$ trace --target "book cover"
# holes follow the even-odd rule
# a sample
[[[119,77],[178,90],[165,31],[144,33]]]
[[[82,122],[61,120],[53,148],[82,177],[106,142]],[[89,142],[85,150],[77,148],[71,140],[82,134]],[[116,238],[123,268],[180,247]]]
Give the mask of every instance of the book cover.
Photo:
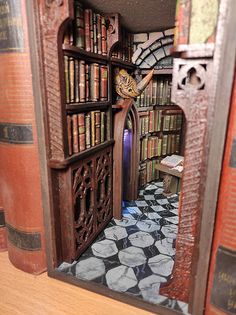
[[[75,77],[74,60],[74,58],[73,57],[69,57],[69,87],[70,101],[71,103],[75,102],[75,81],[74,83]]]
[[[107,66],[103,65],[101,65],[100,68],[100,100],[103,101],[107,101],[108,97],[108,71]]]
[[[80,3],[78,2],[76,2],[75,9],[75,32],[76,36],[75,37],[75,43],[76,47],[78,47],[82,49],[85,49],[85,28],[84,15],[84,11]]]
[[[72,116],[72,143],[73,153],[78,153],[79,151],[78,133],[78,118],[76,114],[75,114],[73,115]]]
[[[101,112],[99,111],[95,111],[95,145],[97,145],[101,143]]]
[[[85,134],[85,114],[83,113],[79,113],[78,116],[78,135],[79,141],[78,139],[79,145],[79,152],[84,151],[86,149]]]
[[[90,14],[91,10],[89,9],[85,9],[84,12],[84,17],[85,33],[85,49],[86,51],[91,52],[91,40],[90,36],[91,38],[90,27]]]
[[[65,91],[66,99],[66,103],[69,103],[70,101],[70,94],[69,89],[70,91],[69,76],[69,58],[68,56],[64,56],[64,66],[65,82]]]
[[[76,58],[74,61],[75,65],[75,70],[74,68],[75,74],[74,83],[75,85],[75,89],[74,87],[75,93],[75,102],[78,103],[79,101],[79,62]]]
[[[105,135],[106,129],[106,114],[105,112],[101,112],[101,142],[102,144],[105,140],[106,142],[106,133]]]
[[[85,137],[86,149],[89,149],[91,146],[91,114],[90,112],[86,114],[85,119]]]
[[[100,14],[97,14],[97,40],[98,50],[98,54],[102,54],[102,19]]]
[[[83,60],[79,60],[79,94],[80,102],[85,102],[86,98],[86,94],[85,79],[85,61]]]

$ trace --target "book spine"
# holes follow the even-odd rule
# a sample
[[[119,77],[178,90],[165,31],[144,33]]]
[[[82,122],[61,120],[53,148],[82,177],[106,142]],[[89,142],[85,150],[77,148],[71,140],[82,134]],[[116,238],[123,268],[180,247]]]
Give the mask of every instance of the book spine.
[[[94,53],[98,53],[98,43],[97,28],[97,16],[94,12],[93,15],[93,28],[94,44]]]
[[[91,113],[87,113],[85,117],[85,132],[86,130],[85,137],[86,149],[89,149],[91,146]]]
[[[73,147],[72,145],[73,149],[73,153],[78,153],[79,151],[78,134],[78,119],[76,114],[72,115],[72,137]]]
[[[100,111],[96,111],[95,114],[95,145],[97,145],[101,143],[101,113]]]
[[[95,146],[95,112],[97,111],[92,111],[91,114],[91,145],[92,147]]]
[[[75,102],[75,90],[74,92],[75,86],[74,82],[75,78],[74,63],[74,59],[73,57],[69,57],[69,87],[70,97],[70,101],[71,103]]]
[[[97,40],[98,50],[98,54],[102,54],[102,19],[100,14],[97,14]]]
[[[80,60],[79,63],[79,88],[80,102],[85,102],[86,98],[86,94],[85,77],[85,62],[84,60]]]
[[[76,47],[78,47],[82,49],[85,49],[85,28],[84,13],[83,9],[80,3],[77,3],[75,7],[75,15],[76,33],[75,31],[76,36],[75,43]]]
[[[78,113],[78,129],[79,145],[79,150],[80,152],[85,150],[86,149],[85,128],[85,115],[84,113],[80,113],[79,115]]]
[[[64,66],[65,82],[65,89],[66,99],[66,103],[69,103],[70,101],[70,94],[69,89],[70,91],[69,75],[69,58],[68,56],[64,56]]]
[[[93,29],[94,25],[93,27],[94,23],[93,18],[93,13],[91,9],[90,12],[90,24],[89,22],[90,28],[90,42],[91,52],[94,52],[94,31]]]
[[[90,87],[91,97],[91,101],[95,102],[99,100],[99,89],[100,85],[99,78],[99,65],[97,63],[93,63],[92,65],[91,63],[91,74]]]
[[[106,114],[105,112],[101,112],[101,143],[102,143],[104,142],[106,138],[105,137],[105,131],[106,127],[105,129],[106,118]]]
[[[100,100],[103,101],[107,101],[108,97],[108,71],[107,66],[101,65],[100,68]]]
[[[72,147],[72,121],[71,116],[67,115],[67,127],[68,143],[68,147],[69,155],[72,155],[73,152]]]
[[[85,98],[86,102],[89,102],[90,98],[90,66],[89,64],[85,64],[85,94],[86,94]]]
[[[91,52],[91,40],[90,35],[91,37],[90,28],[90,11],[92,10],[86,9],[84,11],[84,15],[85,31],[85,50],[89,52]]]
[[[102,42],[102,55],[107,55],[107,35],[106,22],[104,17],[102,17],[101,20],[101,26]]]
[[[7,30],[7,41],[1,39],[2,50],[0,60],[0,84],[1,88],[0,99],[0,157],[1,173],[0,206],[4,208],[5,220],[5,226],[2,231],[7,230],[7,252],[9,260],[15,267],[25,272],[36,274],[43,273],[46,269],[45,228],[43,223],[42,188],[40,163],[42,162],[43,153],[39,149],[39,141],[42,136],[37,133],[36,108],[42,104],[37,95],[41,94],[39,85],[32,86],[36,82],[40,82],[40,73],[32,66],[39,63],[37,57],[32,51],[37,50],[35,38],[29,37],[29,32],[27,20],[33,4],[29,0],[29,11],[26,10],[25,1],[1,1],[1,7],[9,6],[10,12],[6,14],[1,14],[1,25],[5,21],[4,27],[1,31]],[[58,136],[62,134],[59,129]],[[6,313],[2,310],[2,314]]]
[[[74,61],[75,65],[74,72],[75,70],[75,76],[74,80],[75,88],[74,87],[75,93],[75,102],[78,103],[79,101],[79,61],[75,59]]]

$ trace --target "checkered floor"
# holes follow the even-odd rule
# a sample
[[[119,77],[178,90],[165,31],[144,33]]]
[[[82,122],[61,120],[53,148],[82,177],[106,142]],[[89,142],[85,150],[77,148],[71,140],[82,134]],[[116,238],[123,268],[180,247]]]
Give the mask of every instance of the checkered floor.
[[[91,281],[102,284],[108,287],[112,290],[122,292],[155,304],[159,304],[182,312],[187,315],[187,304],[179,301],[169,299],[163,296],[159,295],[160,284],[167,281],[170,278],[174,263],[175,250],[173,244],[177,234],[178,214],[178,195],[173,195],[167,199],[163,194],[163,182],[154,182],[147,185],[140,191],[138,200],[133,202],[124,202],[123,209],[123,216],[122,220],[112,220],[107,227],[80,258],[72,264],[65,263],[61,264],[58,270],[87,281]]]

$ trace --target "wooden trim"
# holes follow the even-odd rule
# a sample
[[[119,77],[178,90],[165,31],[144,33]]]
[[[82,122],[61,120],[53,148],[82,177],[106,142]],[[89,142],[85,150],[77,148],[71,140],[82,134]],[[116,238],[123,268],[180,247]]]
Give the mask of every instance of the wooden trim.
[[[207,175],[205,185],[205,194],[202,209],[202,216],[200,232],[199,247],[199,255],[196,270],[195,281],[192,294],[193,296],[193,302],[192,311],[193,315],[201,315],[204,308],[210,256],[214,225],[218,194],[219,184],[221,174],[222,162],[224,152],[225,134],[226,136],[228,114],[230,105],[230,100],[233,83],[233,76],[235,72],[235,53],[236,49],[235,34],[235,20],[234,13],[236,10],[236,2],[233,0],[221,0],[217,30],[217,34],[214,57],[214,78],[216,78],[216,82],[214,86],[214,98],[212,101],[214,104],[214,118],[211,122],[211,144],[209,149]]]

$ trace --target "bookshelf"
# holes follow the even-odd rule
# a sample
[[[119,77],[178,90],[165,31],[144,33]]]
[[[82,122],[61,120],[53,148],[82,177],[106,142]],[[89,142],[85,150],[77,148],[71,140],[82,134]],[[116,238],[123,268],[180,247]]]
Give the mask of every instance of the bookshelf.
[[[179,107],[171,103],[171,81],[172,69],[160,69],[155,70],[153,78],[143,93],[138,97],[136,101],[139,117],[139,145],[140,149],[139,166],[139,188],[151,181],[159,178],[159,171],[158,166],[162,158],[168,155],[181,153],[181,142],[183,118],[182,111]],[[146,75],[149,70],[142,70],[142,75]]]
[[[70,262],[79,257],[94,239],[104,228],[113,216],[112,202],[113,186],[113,147],[114,143],[113,126],[113,108],[112,77],[114,68],[119,67],[132,70],[134,66],[131,61],[132,53],[132,37],[120,24],[119,14],[106,15],[87,7],[85,1],[74,1],[74,19],[68,22],[63,32],[61,46],[59,47],[60,65],[61,108],[62,114],[64,159],[50,159],[49,165],[53,170],[53,177],[56,184],[54,190],[59,189],[58,199],[59,209],[61,241],[60,254],[62,261]]]

